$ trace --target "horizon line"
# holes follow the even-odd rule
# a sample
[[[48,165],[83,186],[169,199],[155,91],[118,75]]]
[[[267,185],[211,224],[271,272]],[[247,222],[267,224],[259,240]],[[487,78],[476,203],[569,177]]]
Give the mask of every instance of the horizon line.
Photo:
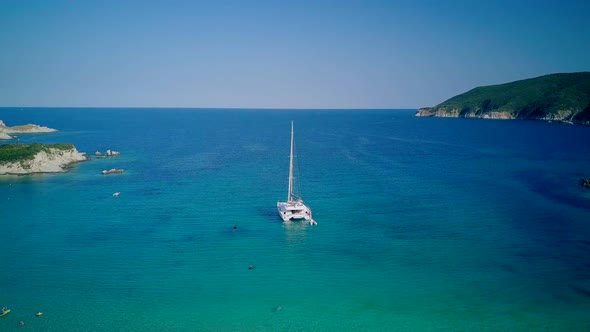
[[[227,110],[416,110],[421,108],[414,107],[388,108],[383,107],[375,108],[321,108],[303,108],[281,107],[274,108],[272,107],[177,107],[155,106],[0,106],[0,109],[7,109],[11,108],[16,109],[24,109],[39,108],[54,109],[58,108],[63,109],[73,109],[77,108],[96,109],[188,109]]]

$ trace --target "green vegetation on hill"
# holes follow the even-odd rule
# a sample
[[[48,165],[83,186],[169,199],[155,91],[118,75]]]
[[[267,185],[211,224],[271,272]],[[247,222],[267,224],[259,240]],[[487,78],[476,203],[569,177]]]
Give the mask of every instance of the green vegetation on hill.
[[[590,124],[590,72],[582,72],[578,73],[569,73],[553,74],[504,84],[475,88],[467,92],[449,99],[434,107],[421,109],[417,115],[427,116],[478,117],[556,120],[561,121]]]
[[[36,154],[42,151],[49,152],[49,149],[69,150],[74,149],[73,145],[68,143],[62,144],[43,144],[39,143],[23,144],[18,143],[14,144],[6,144],[0,145],[0,165],[7,163],[34,159]]]

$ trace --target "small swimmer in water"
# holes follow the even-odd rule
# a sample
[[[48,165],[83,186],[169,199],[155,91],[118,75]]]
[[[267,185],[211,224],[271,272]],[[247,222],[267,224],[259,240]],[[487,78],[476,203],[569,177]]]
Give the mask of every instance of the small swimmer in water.
[[[256,267],[254,265],[250,265],[248,268],[250,270],[252,270]]]
[[[24,320],[23,322],[22,319],[19,323],[19,326],[25,326]]]

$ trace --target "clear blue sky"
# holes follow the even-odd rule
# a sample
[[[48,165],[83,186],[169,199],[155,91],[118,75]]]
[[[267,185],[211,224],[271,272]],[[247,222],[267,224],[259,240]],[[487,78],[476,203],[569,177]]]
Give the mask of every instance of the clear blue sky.
[[[557,72],[590,71],[590,1],[476,0],[454,1],[210,1],[66,1],[0,0],[0,106],[190,107],[303,108],[414,108],[434,105],[476,86],[495,84]]]

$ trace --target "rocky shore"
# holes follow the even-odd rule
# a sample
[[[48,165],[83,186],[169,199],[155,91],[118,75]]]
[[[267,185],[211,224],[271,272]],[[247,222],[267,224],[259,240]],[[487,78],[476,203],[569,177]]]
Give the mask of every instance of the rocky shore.
[[[37,173],[47,173],[64,172],[72,165],[79,162],[87,160],[86,155],[77,151],[73,145],[69,144],[49,145],[35,143],[33,144],[12,144],[0,146],[0,155],[3,156],[0,160],[0,175],[25,175]],[[28,152],[33,150],[33,155],[21,153],[23,151]],[[17,154],[18,158],[14,157]]]
[[[478,114],[475,112],[463,112],[460,108],[450,109],[437,109],[428,107],[426,108],[422,108],[417,110],[415,116],[420,117],[457,117],[472,118],[495,119],[517,119],[512,113],[506,111],[496,112],[493,111],[488,113],[482,114]]]
[[[16,134],[39,133],[44,133],[55,132],[58,130],[34,124],[29,124],[10,127],[6,126],[4,122],[0,119],[0,139],[10,139],[14,138],[9,134]]]

